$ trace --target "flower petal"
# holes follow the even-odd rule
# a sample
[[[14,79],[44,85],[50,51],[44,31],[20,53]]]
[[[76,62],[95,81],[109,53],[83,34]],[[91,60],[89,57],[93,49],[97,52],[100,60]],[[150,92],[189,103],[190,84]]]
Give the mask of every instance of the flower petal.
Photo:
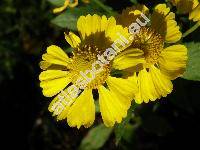
[[[64,66],[68,66],[68,64],[71,60],[70,59],[64,51],[59,47],[55,45],[52,45],[47,48],[47,53],[43,54],[42,59],[48,63],[51,64],[61,65]],[[41,67],[42,69],[42,66]]]
[[[187,48],[183,45],[174,45],[169,47],[168,47],[163,50],[159,59],[159,65],[161,72],[171,79],[172,80],[182,75],[183,75],[184,72],[186,67],[187,59]]]
[[[167,28],[166,32],[165,39],[167,43],[173,43],[177,42],[181,39],[182,35],[182,33],[180,31],[180,27],[178,26],[176,21],[172,19],[169,19],[167,22]]]
[[[58,8],[55,8],[53,11],[53,13],[59,13],[66,9],[69,5],[70,1],[71,0],[65,0],[65,1],[64,5]]]
[[[170,8],[165,5],[167,4],[158,4],[155,8],[154,12],[153,12],[151,20],[152,20],[152,22],[151,26],[153,29],[164,37],[167,43],[174,43],[180,40],[182,35],[180,31],[179,30],[179,26],[177,26],[177,24],[175,20],[175,14],[171,12],[170,13]]]
[[[68,111],[71,105],[74,101],[76,99],[69,97],[71,96],[66,96],[67,94],[67,89],[65,90],[60,93],[53,99],[48,108],[49,111],[52,112],[53,112],[53,116],[57,116],[57,120],[62,120],[67,118]]]
[[[168,14],[169,14],[170,10],[171,9],[167,7],[166,4],[158,4],[154,9],[151,19],[152,22],[151,25],[158,33],[161,33],[166,30],[166,24],[165,19]]]
[[[192,11],[192,9],[194,9],[198,4],[199,3],[198,0],[171,0],[172,3],[175,7],[176,5],[177,10],[179,14],[186,14]]]
[[[141,16],[141,13],[146,14],[150,13],[149,12],[149,9],[144,5],[134,5],[136,6],[128,7],[122,11],[122,13],[116,17],[117,23],[118,24],[122,25],[124,27],[129,27],[132,23],[136,22],[137,17],[139,20]]]
[[[66,41],[70,44],[72,48],[76,48],[81,42],[80,38],[72,32],[69,32],[68,36],[65,32],[65,37]]]
[[[78,21],[77,22],[77,28],[79,32],[82,39],[84,39],[92,34],[97,33],[95,32],[100,32],[101,28],[101,17],[95,14],[96,15],[90,16],[92,15],[83,16],[79,17]]]
[[[129,28],[124,28],[120,25],[113,26],[109,26],[109,25],[108,23],[108,27],[105,31],[105,35],[111,42],[112,40],[112,45],[114,42],[115,46],[117,46],[118,47],[117,52],[124,50],[126,48],[131,45],[131,41],[129,41],[129,39],[131,36],[131,34],[129,34],[128,29]],[[108,19],[108,21],[114,19],[114,17],[113,19],[112,17]]]
[[[189,19],[195,21],[193,22],[200,21],[200,4],[198,4],[198,6],[194,8],[194,9],[189,15]],[[200,23],[199,22],[199,24],[200,24]]]
[[[77,26],[79,32],[81,37],[82,40],[83,38],[83,43],[87,45],[93,43],[97,48],[101,47],[101,49],[105,49],[110,47],[117,38],[119,40],[120,36],[124,38],[123,40],[125,40],[126,44],[124,44],[124,41],[121,40],[120,42],[122,41],[125,46],[129,46],[127,45],[132,43],[127,40],[130,36],[130,35],[127,28],[124,28],[120,25],[116,25],[116,21],[114,17],[106,18],[108,17],[104,16],[101,17],[95,14],[96,15],[90,16],[92,15],[82,16],[78,19]],[[118,40],[115,46],[122,46],[121,43],[120,44]],[[119,48],[121,51],[121,47]]]
[[[128,110],[135,95],[138,91],[136,83],[132,78],[133,77],[130,77],[126,79],[118,78],[109,76],[107,80],[106,81],[106,82],[108,86],[110,91],[113,92],[120,101],[121,105],[123,105],[123,106],[127,112],[127,110]]]
[[[78,0],[74,0],[74,2],[69,4],[69,8],[70,6],[72,8],[77,6],[78,4]]]
[[[99,98],[100,110],[104,124],[108,127],[110,127],[114,126],[115,122],[116,122],[120,123],[122,120],[122,118],[126,117],[127,113],[127,107],[128,103],[126,104],[117,97],[114,93],[107,89],[103,86],[101,86],[98,88],[99,94]]]
[[[164,97],[168,96],[166,95],[172,92],[173,86],[170,80],[165,77],[166,76],[162,74],[159,69],[154,66],[151,66],[148,71],[145,69],[141,70],[138,74],[137,76],[135,73],[134,77],[137,82],[138,87],[139,91],[136,95],[135,102],[139,104],[140,104],[143,102],[148,103],[150,99],[152,101],[159,99],[163,96]]]
[[[77,126],[77,128],[80,128],[81,124],[82,125],[86,127],[90,127],[93,123],[95,119],[95,107],[93,98],[92,94],[92,90],[84,90],[82,94],[78,97],[70,108],[67,115],[67,121],[69,125],[69,126],[73,127]]]
[[[113,64],[113,68],[118,69],[120,70],[125,69],[132,67],[134,67],[139,64],[145,62],[144,55],[143,51],[139,49],[133,48],[129,48],[131,49],[128,49],[122,52],[114,58]]]
[[[39,64],[39,65],[42,70],[45,70],[51,66],[51,63],[49,63],[45,61],[41,61]]]
[[[55,70],[46,70],[48,71],[44,71],[40,74],[39,78],[41,82],[40,85],[41,88],[43,88],[43,92],[44,96],[49,97],[51,97],[55,95],[65,88],[71,81],[71,79],[68,72],[67,71]]]

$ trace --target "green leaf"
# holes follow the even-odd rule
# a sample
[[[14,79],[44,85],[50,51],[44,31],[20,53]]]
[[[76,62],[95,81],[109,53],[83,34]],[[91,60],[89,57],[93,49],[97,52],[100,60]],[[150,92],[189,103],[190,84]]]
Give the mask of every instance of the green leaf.
[[[46,0],[49,2],[53,5],[58,7],[62,6],[65,2],[65,0]]]
[[[138,126],[137,125],[127,124],[125,127],[125,131],[122,137],[126,142],[131,143],[133,142],[133,138],[135,131]]]
[[[52,20],[51,22],[56,25],[62,28],[67,28],[71,30],[76,31],[77,29],[77,24],[76,26],[78,18],[82,15],[87,14],[93,10],[90,10],[90,7],[80,7],[78,8],[69,9],[59,15]]]
[[[132,115],[133,109],[134,111],[137,106],[136,104],[133,104],[128,111],[127,116],[121,123],[116,125],[115,128],[116,143],[118,145],[123,135],[125,134],[126,126],[128,124],[132,117]]]
[[[192,42],[190,43],[186,43],[186,45],[188,49],[188,62],[187,66],[186,71],[184,74],[183,78],[185,79],[197,81],[200,81],[200,43],[196,43]]]
[[[64,48],[64,51],[67,53],[72,53],[73,50],[75,50],[71,47],[66,47],[68,48]]]
[[[91,2],[85,6],[82,6],[74,8],[67,8],[67,10],[56,17],[51,21],[54,24],[62,28],[68,28],[68,29],[76,31],[77,30],[76,23],[77,25],[77,21],[80,16],[89,14],[91,15],[95,14],[102,15],[110,15],[106,12],[100,7],[95,4],[94,2]]]
[[[134,3],[132,4],[137,4],[138,3],[137,0],[130,0],[130,2]]]
[[[117,12],[114,12],[112,8],[113,7],[110,7],[106,5],[100,0],[91,0],[92,3],[96,6],[97,6],[103,10],[104,10],[104,14],[106,15],[106,14],[110,16],[114,16],[117,15]]]
[[[112,132],[112,128],[108,128],[106,127],[102,124],[101,124],[96,127],[91,129],[84,139],[83,139],[79,148],[81,150],[95,150],[101,148],[109,138]]]
[[[63,13],[58,16],[51,21],[52,23],[58,26],[63,28],[67,28],[71,30],[75,30],[73,31],[77,30],[76,25],[77,19],[78,17],[70,12],[68,11],[67,11]]]
[[[95,111],[96,113],[100,113],[100,110],[99,101],[95,101]]]

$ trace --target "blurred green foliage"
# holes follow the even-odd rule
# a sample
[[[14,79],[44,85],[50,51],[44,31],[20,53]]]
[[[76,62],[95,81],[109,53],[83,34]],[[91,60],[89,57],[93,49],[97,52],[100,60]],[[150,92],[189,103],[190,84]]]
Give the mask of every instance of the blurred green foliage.
[[[200,81],[200,43],[199,43],[189,42],[191,43],[186,43],[187,49],[188,47],[188,52],[189,58],[187,68],[185,73],[183,77],[184,78],[189,80]]]
[[[51,21],[54,24],[60,27],[69,29],[70,30],[77,31],[76,24],[78,19],[81,15],[94,14],[110,16],[112,14],[110,14],[101,7],[101,4],[100,6],[96,4],[96,1],[98,2],[98,0],[91,0],[92,1],[88,4],[80,4],[78,8],[68,8],[67,10],[60,14]],[[49,0],[56,8],[58,5],[58,4],[51,0]],[[107,11],[107,9],[112,12],[112,9],[110,7],[106,6],[105,6]]]
[[[105,143],[108,139],[112,131],[112,128],[108,128],[104,126],[106,125],[101,124],[97,126],[96,127],[91,129],[82,141],[80,146],[79,149],[82,150],[95,150],[101,148]]]

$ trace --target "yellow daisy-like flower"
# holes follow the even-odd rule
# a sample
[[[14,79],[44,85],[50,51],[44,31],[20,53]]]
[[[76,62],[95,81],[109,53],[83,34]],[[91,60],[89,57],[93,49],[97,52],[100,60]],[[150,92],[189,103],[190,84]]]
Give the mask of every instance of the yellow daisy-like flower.
[[[134,75],[134,79],[137,83],[137,86],[139,91],[136,95],[135,101],[138,103],[153,101],[162,97],[166,97],[170,93],[172,92],[173,86],[171,81],[178,77],[182,75],[186,67],[187,55],[187,48],[183,45],[178,44],[176,45],[170,45],[180,40],[182,35],[177,24],[175,20],[175,14],[171,12],[169,8],[164,4],[158,4],[151,15],[145,6],[141,7],[134,7],[124,10],[122,14],[118,18],[118,24],[121,24],[125,27],[129,27],[129,31],[132,28],[131,24],[127,25],[127,22],[121,22],[121,18],[125,18],[131,22],[136,23],[138,33],[134,33],[132,37],[133,41],[131,46],[116,57],[113,63],[113,66],[118,69],[122,69],[131,71]],[[144,18],[141,16],[143,12],[147,16],[148,16],[150,23],[144,26]],[[132,15],[136,14],[140,22]],[[141,24],[139,27],[139,23]]]
[[[59,13],[63,11],[68,7],[71,7],[72,8],[77,6],[78,4],[78,0],[70,1],[72,0],[65,0],[64,5],[58,8],[55,8],[53,11],[53,13]],[[89,0],[82,0],[82,2],[87,3],[89,3]]]
[[[138,4],[139,5],[135,5],[131,7],[127,7],[126,9],[122,10],[122,14],[121,14],[116,17],[117,23],[123,25],[121,26],[127,27],[133,23],[133,21],[137,21],[135,20],[141,16],[141,13],[147,14],[149,13],[149,9],[144,5]]]
[[[111,72],[113,68],[113,57],[114,53],[108,57],[104,54],[108,54],[107,48],[111,47],[111,44],[119,38],[119,35],[125,37],[129,36],[128,30],[123,28],[121,25],[116,25],[116,21],[113,17],[107,18],[104,16],[101,17],[97,15],[88,15],[86,16],[82,16],[78,19],[77,26],[80,36],[80,37],[71,32],[65,37],[68,43],[74,48],[73,52],[73,56],[69,57],[62,49],[57,46],[53,45],[47,48],[47,52],[42,57],[43,61],[41,61],[40,66],[44,71],[40,74],[39,78],[41,82],[40,85],[43,89],[43,94],[48,97],[56,96],[51,103],[49,107],[49,111],[56,115],[58,120],[67,119],[68,124],[72,127],[77,126],[79,129],[81,125],[88,127],[92,125],[95,119],[95,106],[93,96],[93,92],[98,92],[99,102],[101,114],[105,125],[109,127],[121,122],[123,118],[127,115],[127,111],[129,108],[136,92],[137,88],[132,76],[126,79],[111,76]],[[56,114],[54,105],[59,101],[59,96],[62,97],[64,92],[69,94],[69,89],[71,84],[78,86],[81,90],[77,97],[73,97],[72,101],[65,97],[63,103],[68,103],[60,114]],[[94,79],[92,80],[84,87],[84,80],[80,72],[85,72],[85,70],[93,70],[93,63],[100,60],[103,65],[101,72],[95,75]],[[88,75],[87,78],[91,78],[91,74]],[[97,64],[96,69],[100,68]],[[111,63],[107,63],[109,59]],[[63,92],[59,92],[63,90]]]
[[[172,4],[175,6],[176,6],[178,13],[183,14],[188,14],[189,12],[189,19],[195,21],[193,22],[200,21],[200,5],[198,0],[171,0]]]
[[[194,21],[195,23],[197,20],[199,24],[200,22],[200,4],[197,4],[199,5],[192,10],[192,11],[189,15],[189,19]]]

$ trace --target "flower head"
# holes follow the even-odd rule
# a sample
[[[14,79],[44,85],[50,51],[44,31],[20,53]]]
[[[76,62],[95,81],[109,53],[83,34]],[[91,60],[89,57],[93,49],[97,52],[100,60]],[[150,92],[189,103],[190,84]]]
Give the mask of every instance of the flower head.
[[[112,64],[115,53],[114,51],[107,51],[111,44],[117,40],[119,36],[128,37],[128,30],[124,28],[120,25],[116,25],[116,21],[113,17],[107,18],[104,16],[101,17],[97,15],[89,15],[85,16],[81,16],[78,20],[77,25],[80,37],[71,32],[70,32],[64,36],[73,49],[73,54],[70,58],[62,49],[57,46],[53,45],[47,48],[47,52],[42,57],[43,61],[41,61],[40,66],[44,71],[40,74],[39,78],[41,82],[40,86],[43,88],[43,94],[48,97],[55,96],[48,109],[56,115],[58,120],[67,119],[68,124],[73,127],[77,126],[78,128],[82,125],[88,127],[92,125],[95,119],[95,108],[93,94],[98,91],[98,95],[101,114],[105,125],[108,126],[113,126],[117,122],[121,122],[122,118],[125,117],[130,106],[135,93],[137,89],[132,76],[126,79],[122,78],[118,78],[111,76],[111,73],[114,68]],[[63,111],[59,114],[56,113],[54,105],[59,101],[59,97],[62,97],[64,92],[70,95],[70,91],[78,94],[74,97],[64,96],[64,101],[61,102],[66,104]],[[90,70],[100,70],[98,73],[94,74]],[[85,84],[86,82],[85,78],[92,80]],[[85,74],[85,77],[82,76],[81,72]],[[117,53],[121,53],[121,48]],[[72,90],[70,85],[74,85]],[[94,65],[94,62],[99,62]],[[74,87],[79,87],[78,90]]]
[[[189,12],[189,19],[195,21],[193,22],[200,21],[200,5],[198,0],[171,0],[172,4],[175,6],[176,6],[178,13],[183,14],[188,14]]]
[[[118,24],[121,24],[125,27],[129,27],[130,30],[131,24],[127,25],[126,22],[121,22],[121,18],[125,18],[131,22],[136,23],[136,28],[138,32],[134,34],[132,38],[133,40],[132,45],[123,52],[116,57],[113,63],[113,66],[118,69],[122,69],[132,71],[135,80],[139,91],[136,95],[135,99],[136,103],[149,102],[149,100],[153,101],[162,97],[164,97],[172,91],[173,87],[171,80],[172,80],[182,75],[186,67],[187,55],[187,48],[183,45],[178,44],[173,46],[173,44],[181,39],[181,33],[177,24],[175,20],[175,14],[171,12],[169,8],[164,4],[158,4],[151,15],[145,6],[136,7],[128,8],[126,11],[125,9],[119,17],[118,15]],[[146,24],[145,27],[143,23],[144,18],[140,16],[142,13],[146,14],[150,20],[150,24]],[[133,14],[137,15],[137,19]],[[140,19],[140,22],[137,20]]]
[[[200,4],[198,4],[192,11],[189,15],[189,19],[194,21],[194,22],[198,21],[199,24],[200,22]]]

